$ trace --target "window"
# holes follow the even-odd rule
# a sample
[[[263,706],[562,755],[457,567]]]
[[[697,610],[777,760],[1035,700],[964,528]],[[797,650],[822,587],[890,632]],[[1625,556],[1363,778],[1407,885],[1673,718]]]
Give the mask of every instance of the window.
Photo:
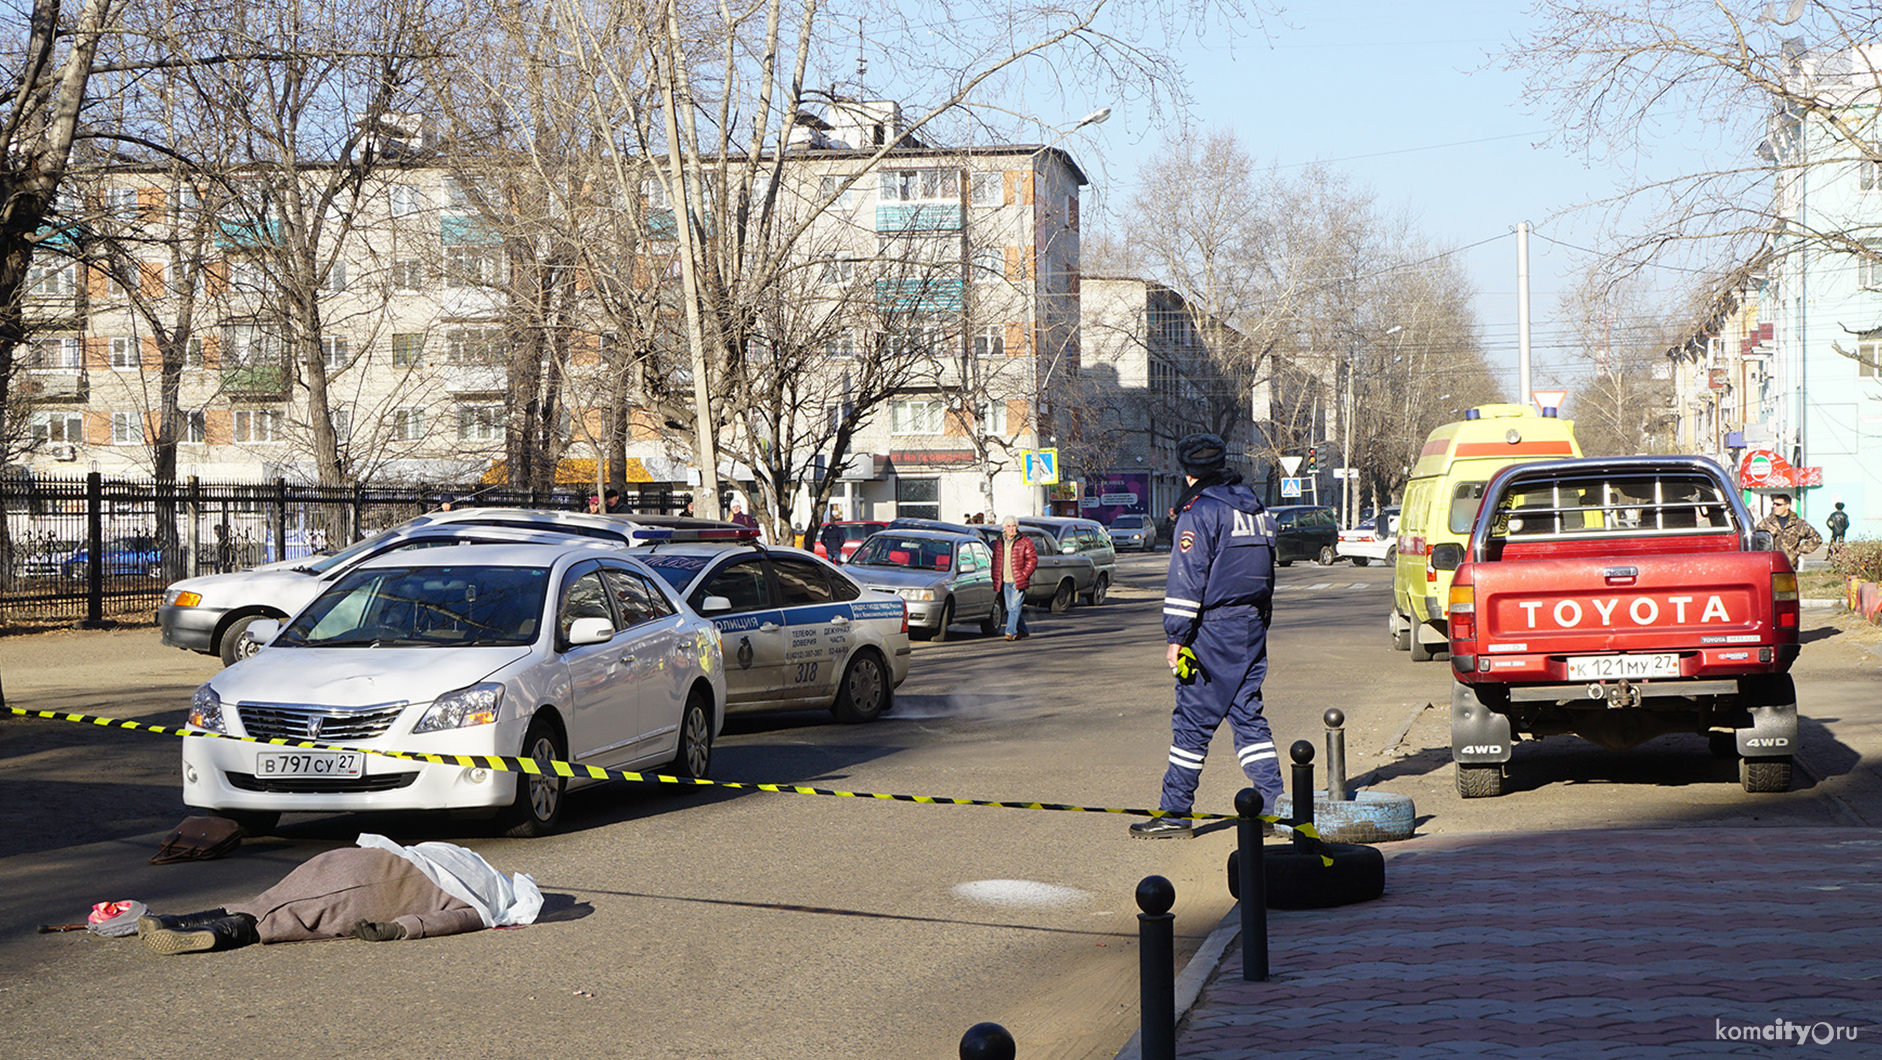
[[[409,184],[393,184],[389,190],[391,216],[397,217],[413,215],[421,211],[424,204],[422,192],[418,186]]]
[[[907,478],[898,476],[896,482],[896,513],[898,517],[938,519],[940,515],[939,494],[939,478]]]
[[[395,288],[401,290],[419,290],[423,288],[425,279],[423,263],[415,259],[394,261],[392,269],[392,281]]]
[[[330,293],[344,292],[347,285],[347,268],[345,260],[334,260],[330,265],[321,288]]]
[[[133,445],[139,443],[138,432],[139,414],[128,412],[113,412],[111,415],[112,445]]]
[[[776,555],[771,562],[781,596],[781,606],[789,607],[829,603],[832,598],[829,584],[821,567],[811,561],[784,558]]]
[[[204,365],[205,347],[203,337],[191,337],[188,341],[186,349],[185,362],[185,367],[199,368]]]
[[[233,441],[240,443],[259,443],[283,441],[284,413],[277,409],[237,409],[232,413],[233,429]]]
[[[986,325],[976,328],[973,341],[973,351],[976,356],[987,357],[996,357],[1004,355],[1004,325]]]
[[[1865,289],[1882,289],[1882,241],[1864,241],[1862,254],[1858,259],[1858,284]]]
[[[712,574],[702,586],[691,598],[691,604],[696,610],[709,595],[723,597],[731,602],[731,612],[744,612],[764,609],[772,606],[771,595],[762,562],[754,558],[733,563]]]
[[[36,412],[31,419],[31,432],[34,443],[63,443],[80,444],[84,443],[83,416],[81,412]]]
[[[879,196],[884,202],[937,200],[958,202],[960,170],[952,168],[931,169],[882,171],[879,175]]]
[[[322,336],[320,340],[323,364],[330,369],[344,368],[348,362],[348,340],[343,336]]]
[[[403,408],[394,410],[392,418],[392,430],[393,440],[401,442],[420,442],[424,436],[424,414],[421,408]]]
[[[976,206],[998,206],[1003,204],[1003,174],[999,172],[976,172],[971,175],[970,192],[972,204]]]
[[[983,436],[1002,437],[1008,435],[1008,410],[1005,402],[996,400],[987,403],[980,408],[979,426]]]
[[[606,592],[602,584],[599,572],[590,571],[571,582],[566,591],[558,616],[558,634],[565,642],[575,620],[582,618],[602,618],[612,624],[614,620],[609,608]]]
[[[1864,145],[1871,157],[1858,162],[1858,178],[1860,190],[1873,191],[1882,190],[1882,163],[1872,159],[1882,156],[1882,143],[1871,143]]]
[[[1470,533],[1481,504],[1485,486],[1484,481],[1459,483],[1456,487],[1451,503],[1448,524],[1451,533]]]
[[[197,188],[190,184],[180,184],[173,188],[171,194],[172,213],[178,222],[186,222],[201,208],[201,197]]]
[[[445,330],[447,362],[457,365],[486,365],[503,363],[505,350],[501,341],[502,331],[497,328],[476,328],[460,327]]]
[[[850,358],[856,355],[854,336],[851,331],[846,329],[826,339],[823,346],[825,356],[833,358]]]
[[[424,336],[420,333],[396,333],[391,336],[391,354],[393,366],[415,367],[423,364],[423,345]]]
[[[601,573],[608,588],[613,595],[623,628],[628,628],[676,613],[667,598],[636,573],[616,568],[604,568]]]
[[[653,210],[665,210],[670,209],[666,185],[663,180],[658,178],[650,178],[642,182],[642,190],[646,200],[647,208]]]
[[[503,274],[503,259],[500,248],[476,245],[450,245],[445,252],[445,276],[447,286],[458,288],[495,284],[501,282]]]
[[[1882,378],[1882,341],[1872,341],[1857,342],[1858,378]]]
[[[895,400],[890,403],[892,434],[941,434],[943,427],[943,403],[937,398]]]
[[[27,367],[45,369],[78,369],[82,367],[82,340],[77,337],[54,337],[32,339]]]
[[[473,406],[465,405],[458,408],[458,439],[462,441],[490,441],[502,438],[505,419],[502,405],[489,405]]]
[[[479,198],[488,198],[488,189],[481,186],[477,180],[467,177],[447,177],[444,182],[444,191],[447,203],[452,208],[462,210],[477,208]]]
[[[183,441],[192,444],[202,444],[206,442],[206,416],[204,411],[200,410],[184,411],[184,434]]]
[[[818,281],[825,286],[848,285],[855,280],[856,261],[851,259],[830,259],[823,262]]]
[[[856,188],[854,184],[838,193],[838,189],[849,178],[849,174],[831,174],[820,177],[819,196],[820,201],[830,199],[835,196],[833,205],[838,208],[849,208],[853,206],[856,198]]]
[[[49,297],[71,297],[76,291],[76,265],[71,263],[46,263],[31,265],[28,270],[26,292],[28,296]]]
[[[265,270],[258,260],[251,258],[238,258],[229,261],[229,278],[231,286],[238,290],[246,292],[256,292],[264,287],[266,280]]]
[[[130,220],[135,218],[138,204],[138,193],[136,188],[121,187],[104,189],[100,195],[100,204],[107,216],[119,220]]]
[[[115,369],[133,369],[141,367],[139,353],[139,345],[136,339],[131,337],[111,337],[110,341],[110,366]]]
[[[972,252],[972,282],[996,282],[1004,279],[1005,269],[1004,247],[999,246],[978,247]]]
[[[341,407],[331,409],[330,422],[335,434],[337,441],[343,444],[351,440],[352,432],[352,409]]]

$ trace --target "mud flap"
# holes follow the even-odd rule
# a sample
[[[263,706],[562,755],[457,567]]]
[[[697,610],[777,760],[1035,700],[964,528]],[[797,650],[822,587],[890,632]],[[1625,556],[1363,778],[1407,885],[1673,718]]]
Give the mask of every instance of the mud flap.
[[[1749,708],[1752,721],[1751,727],[1736,729],[1737,750],[1740,756],[1747,758],[1790,756],[1796,752],[1798,734],[1796,707],[1794,703],[1757,706]]]
[[[1513,741],[1509,716],[1494,711],[1484,704],[1472,688],[1460,682],[1453,682],[1451,718],[1452,751],[1454,762],[1473,764],[1498,764],[1511,761]]]

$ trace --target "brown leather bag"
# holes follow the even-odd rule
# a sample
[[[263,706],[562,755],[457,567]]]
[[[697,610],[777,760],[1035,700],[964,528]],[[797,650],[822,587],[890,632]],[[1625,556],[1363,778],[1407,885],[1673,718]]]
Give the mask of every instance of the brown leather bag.
[[[233,820],[212,816],[192,816],[181,822],[163,841],[158,853],[150,859],[150,863],[158,865],[185,861],[217,859],[238,848],[241,838],[241,827]]]

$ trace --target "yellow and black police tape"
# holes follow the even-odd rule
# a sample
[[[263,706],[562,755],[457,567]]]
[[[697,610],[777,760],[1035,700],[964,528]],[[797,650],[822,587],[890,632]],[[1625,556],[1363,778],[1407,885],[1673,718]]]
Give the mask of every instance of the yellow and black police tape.
[[[187,736],[301,749],[363,753],[395,759],[466,768],[480,768],[526,774],[720,788],[790,794],[869,799],[939,805],[952,805],[1207,820],[1236,820],[1238,815],[1191,811],[1187,813],[1131,808],[1104,808],[1052,803],[984,800],[937,796],[844,791],[797,785],[721,781],[599,768],[560,761],[506,756],[454,755],[386,750],[275,738],[246,737],[186,727],[168,726],[82,714],[9,707],[5,709],[13,715],[181,737]],[[1313,826],[1264,813],[1259,819],[1295,831],[1328,867],[1333,863]]]

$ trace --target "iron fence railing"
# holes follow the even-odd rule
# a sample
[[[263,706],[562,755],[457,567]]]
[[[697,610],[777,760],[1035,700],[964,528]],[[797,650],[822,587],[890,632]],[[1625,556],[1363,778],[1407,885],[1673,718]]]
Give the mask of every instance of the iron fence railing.
[[[90,625],[133,616],[149,619],[168,584],[179,579],[293,559],[345,545],[439,507],[444,496],[454,497],[458,506],[580,509],[590,490],[577,487],[543,491],[477,485],[338,488],[293,484],[281,479],[258,484],[204,482],[194,478],[172,483],[108,479],[95,472],[78,478],[0,476],[0,627],[79,622]],[[682,508],[686,496],[657,488],[628,497],[627,510],[665,512]]]

